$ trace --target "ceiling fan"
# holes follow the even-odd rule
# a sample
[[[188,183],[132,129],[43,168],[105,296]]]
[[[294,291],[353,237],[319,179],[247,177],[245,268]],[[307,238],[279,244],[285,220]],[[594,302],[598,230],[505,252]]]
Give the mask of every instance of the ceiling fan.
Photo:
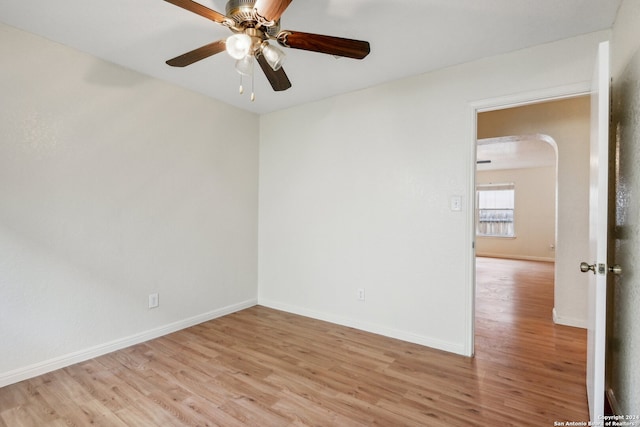
[[[284,52],[269,42],[274,40],[282,47],[318,52],[335,56],[362,59],[370,53],[370,44],[365,41],[280,29],[280,17],[293,0],[229,0],[226,5],[225,15],[208,8],[192,0],[164,0],[170,3],[209,19],[230,29],[234,33],[229,37],[203,46],[166,61],[169,66],[184,67],[226,50],[236,61],[236,70],[242,75],[253,76],[253,58],[257,61],[272,87],[276,91],[283,91],[291,87],[291,83],[282,66],[285,56]]]

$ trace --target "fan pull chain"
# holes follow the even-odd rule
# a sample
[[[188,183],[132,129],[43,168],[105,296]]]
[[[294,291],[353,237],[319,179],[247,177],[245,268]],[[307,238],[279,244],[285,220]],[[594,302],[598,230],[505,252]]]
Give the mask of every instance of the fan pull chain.
[[[252,73],[251,76],[251,89],[252,93],[251,94],[251,98],[250,98],[253,103],[255,101],[254,84],[254,73]]]
[[[243,81],[243,74],[250,74],[251,78],[251,94],[250,98],[252,102],[255,101],[254,80],[254,74],[252,69],[251,69],[247,72],[244,71],[239,68],[237,68],[237,72],[238,71],[240,75],[240,80],[239,93],[241,96],[244,92]]]

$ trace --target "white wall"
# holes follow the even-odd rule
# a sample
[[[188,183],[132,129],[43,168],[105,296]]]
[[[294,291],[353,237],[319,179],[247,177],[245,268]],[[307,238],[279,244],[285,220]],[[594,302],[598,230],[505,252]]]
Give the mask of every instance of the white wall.
[[[613,252],[613,263],[621,265],[622,275],[610,277],[608,299],[607,362],[607,390],[617,414],[640,414],[640,365],[637,358],[640,353],[640,280],[637,273],[640,260],[640,145],[640,0],[624,0],[620,9],[612,33],[613,109],[613,119],[612,126],[615,130],[616,168],[615,227],[609,253]]]
[[[471,105],[500,97],[520,99],[544,91],[553,94],[558,87],[577,84],[583,89],[590,79],[597,43],[609,36],[606,31],[497,56],[271,114],[261,117],[259,231],[259,303],[357,327],[463,354],[471,353],[472,254],[472,216],[469,206],[473,191],[472,172],[475,164],[473,149],[475,129]],[[450,196],[463,195],[463,212],[450,211]],[[366,288],[366,302],[356,301],[356,288]],[[584,245],[580,240],[568,244]]]
[[[472,282],[472,181],[474,132],[471,104],[496,97],[519,98],[590,80],[596,44],[609,34],[602,32],[494,57],[264,116],[258,117],[5,26],[0,26],[0,53],[8,59],[0,69],[0,321],[0,386],[32,375],[253,304],[258,277],[260,303],[358,327],[459,353],[470,353]],[[452,212],[448,206],[452,195],[463,196],[463,212]],[[147,310],[147,295],[159,291],[161,307]],[[356,301],[356,288],[366,288],[366,302]],[[260,185],[258,218],[258,137],[260,141]]]
[[[555,258],[556,200],[556,166],[530,168],[478,171],[476,175],[476,184],[511,183],[515,184],[515,238],[502,238],[477,236],[476,241],[476,255],[484,256],[553,262]],[[549,145],[549,151],[554,149]]]
[[[611,56],[611,71],[614,78],[619,76],[628,66],[637,52],[640,45],[640,25],[637,24],[640,20],[640,1],[636,0],[623,0],[618,12],[612,31],[611,39],[612,43]]]
[[[29,34],[0,25],[0,55],[7,59],[0,68],[0,363],[0,386],[5,384],[256,303],[257,290],[257,219],[258,117],[164,83],[115,66]],[[160,308],[147,309],[148,293],[160,292]]]

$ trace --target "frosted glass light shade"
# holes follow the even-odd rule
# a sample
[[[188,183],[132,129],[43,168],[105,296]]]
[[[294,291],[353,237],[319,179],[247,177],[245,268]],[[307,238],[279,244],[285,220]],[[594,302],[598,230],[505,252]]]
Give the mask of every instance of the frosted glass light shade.
[[[262,53],[265,59],[270,66],[275,71],[279,70],[284,62],[286,55],[282,50],[274,46],[268,45],[270,44],[265,44],[262,49]]]
[[[235,67],[238,73],[243,75],[250,76],[253,74],[253,67],[254,59],[252,55],[246,55],[245,57],[236,61]]]
[[[226,49],[229,55],[235,59],[239,60],[242,59],[248,55],[251,49],[252,43],[251,37],[245,34],[235,34],[227,38],[226,43]]]

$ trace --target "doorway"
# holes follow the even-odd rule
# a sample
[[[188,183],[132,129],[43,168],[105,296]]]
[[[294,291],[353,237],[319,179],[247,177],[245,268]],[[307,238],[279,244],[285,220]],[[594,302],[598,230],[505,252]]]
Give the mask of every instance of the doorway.
[[[576,261],[585,256],[584,251],[588,246],[588,238],[583,231],[588,229],[589,183],[589,158],[590,104],[586,89],[581,93],[543,100],[539,97],[529,97],[538,101],[527,102],[526,97],[518,103],[487,103],[474,109],[476,128],[476,137],[480,140],[518,135],[541,135],[554,139],[557,156],[555,171],[555,190],[554,237],[544,239],[544,243],[537,243],[537,254],[516,253],[516,258],[553,262],[554,270],[553,308],[547,314],[557,324],[586,328],[586,308],[587,300],[585,280],[576,266]],[[482,242],[474,236],[477,254],[483,254]],[[519,224],[515,223],[516,235],[508,245],[517,246]],[[474,164],[473,176],[479,181],[476,173],[479,165]]]

